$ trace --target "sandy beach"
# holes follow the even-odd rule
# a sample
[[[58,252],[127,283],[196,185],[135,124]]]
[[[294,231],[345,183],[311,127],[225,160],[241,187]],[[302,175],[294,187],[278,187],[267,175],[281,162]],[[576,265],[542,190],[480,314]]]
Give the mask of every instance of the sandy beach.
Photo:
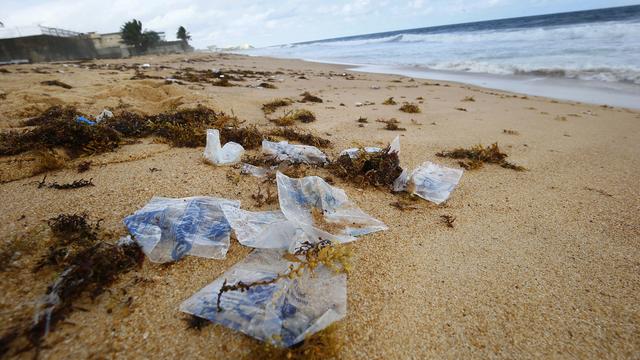
[[[399,134],[401,143],[400,165],[411,169],[427,160],[458,169],[458,161],[435,156],[439,151],[497,142],[512,162],[528,170],[515,171],[490,164],[466,172],[449,200],[438,206],[423,200],[415,203],[417,209],[403,211],[391,205],[399,196],[385,190],[359,186],[335,177],[334,181],[362,210],[389,225],[389,230],[366,236],[352,243],[353,268],[348,277],[348,315],[336,325],[336,334],[344,343],[340,359],[458,358],[638,358],[640,346],[640,111],[562,101],[439,81],[347,71],[344,66],[238,55],[196,53],[187,55],[151,56],[119,60],[3,66],[8,72],[0,74],[0,132],[23,126],[20,122],[54,105],[72,105],[85,114],[99,114],[104,108],[152,114],[202,105],[234,115],[261,130],[275,127],[262,112],[261,105],[277,98],[298,99],[305,90],[323,99],[323,103],[296,103],[275,112],[274,117],[294,108],[314,111],[317,121],[295,126],[330,140],[333,145],[324,151],[334,159],[342,149],[355,146],[385,146]],[[47,181],[63,183],[90,177],[96,186],[65,191],[37,187],[45,174],[32,175],[36,162],[31,152],[0,157],[0,238],[3,245],[25,238],[32,239],[0,274],[0,335],[33,315],[33,307],[57,273],[51,270],[31,271],[46,249],[48,234],[47,220],[61,213],[86,213],[116,240],[127,233],[121,221],[156,196],[179,197],[206,195],[240,200],[244,209],[257,210],[277,209],[277,204],[258,207],[252,197],[262,180],[247,175],[234,182],[238,168],[209,166],[202,161],[203,148],[176,148],[148,137],[109,152],[67,160],[65,168],[46,173]],[[187,329],[178,305],[252,251],[234,240],[224,261],[189,256],[169,266],[145,261],[141,269],[124,274],[98,299],[81,298],[72,314],[48,335],[39,356],[50,359],[103,358],[253,358],[262,346],[257,340],[215,324],[198,331]],[[189,67],[200,70],[212,69],[266,71],[272,74],[235,82],[238,86],[224,87],[190,81],[164,82],[177,71]],[[151,66],[140,70],[148,78],[131,81],[135,68],[113,69],[105,64],[147,64]],[[377,119],[396,118],[406,131],[387,131]],[[404,101],[417,104],[422,112],[413,115],[397,110]],[[78,175],[76,165],[90,159],[92,167]],[[43,85],[45,80],[59,80],[73,88]],[[456,217],[452,229],[442,222],[442,214]],[[270,79],[275,89],[254,87]],[[21,358],[33,358],[33,350],[16,355]],[[382,105],[391,96],[399,105]]]

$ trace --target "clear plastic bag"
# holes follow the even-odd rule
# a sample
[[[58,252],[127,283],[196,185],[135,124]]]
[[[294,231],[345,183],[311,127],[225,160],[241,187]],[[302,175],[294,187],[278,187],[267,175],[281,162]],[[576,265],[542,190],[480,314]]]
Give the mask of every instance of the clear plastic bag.
[[[394,181],[394,191],[409,191],[418,196],[435,203],[439,204],[447,200],[451,193],[457,185],[463,174],[463,170],[444,167],[434,163],[427,161],[412,171],[404,170],[400,176]]]
[[[204,153],[204,158],[209,162],[215,165],[222,165],[233,164],[239,162],[244,152],[244,149],[241,145],[234,142],[229,142],[221,147],[219,131],[215,129],[207,129],[207,141]]]
[[[288,250],[292,253],[304,242],[316,243],[318,240],[311,237],[300,227],[288,220],[280,210],[273,211],[255,212],[243,210],[235,207],[222,205],[222,209],[230,225],[235,233],[236,238],[242,245],[256,248],[269,249],[279,249]]]
[[[263,153],[272,158],[278,161],[289,161],[293,163],[320,164],[324,164],[328,162],[328,160],[325,154],[317,148],[313,146],[301,145],[294,145],[290,144],[286,141],[277,142],[273,142],[263,139],[262,146]]]
[[[354,241],[357,236],[388,229],[385,224],[365,213],[349,200],[344,190],[328,185],[321,177],[311,176],[299,179],[292,179],[277,171],[276,176],[280,208],[285,217],[290,221],[303,229],[312,239],[325,239],[340,242]]]
[[[141,209],[124,219],[124,223],[132,236],[152,262],[164,263],[178,260],[186,255],[191,255],[216,259],[223,259],[228,251],[231,228],[222,211],[221,206],[225,205],[239,208],[241,202],[209,197],[169,198],[155,197]]]
[[[272,170],[252,165],[247,163],[243,163],[241,169],[241,173],[244,174],[249,174],[255,177],[263,177],[267,175]]]
[[[350,148],[344,150],[340,152],[339,156],[347,154],[351,159],[357,158],[361,148]],[[396,136],[390,144],[389,153],[396,152],[399,156],[400,148],[400,137]],[[376,153],[381,151],[384,149],[377,147],[364,147],[364,150],[368,153]]]
[[[244,291],[226,291],[220,297],[220,308],[218,308],[218,295],[223,284],[231,285],[240,282],[247,284],[259,281],[268,281],[286,273],[296,264],[283,258],[284,251],[272,250],[255,250],[242,261],[231,268],[216,280],[199,291],[180,305],[181,311],[206,319],[244,333],[250,336],[277,346],[290,347],[346,316],[347,300],[346,275],[336,273],[320,264],[312,274],[305,272],[299,277],[292,279],[285,276],[270,284],[252,286]]]

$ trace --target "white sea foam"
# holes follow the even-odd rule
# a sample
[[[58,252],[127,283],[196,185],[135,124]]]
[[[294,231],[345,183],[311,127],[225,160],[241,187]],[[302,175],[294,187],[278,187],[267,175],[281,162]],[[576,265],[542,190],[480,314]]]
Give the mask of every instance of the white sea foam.
[[[636,21],[604,22],[562,26],[482,31],[465,31],[424,34],[414,34],[408,33],[372,39],[359,39],[310,43],[252,50],[249,54],[299,58],[342,63],[394,66],[414,66],[428,69],[504,75],[532,75],[546,77],[563,77],[576,79],[626,83],[640,86],[640,22]]]

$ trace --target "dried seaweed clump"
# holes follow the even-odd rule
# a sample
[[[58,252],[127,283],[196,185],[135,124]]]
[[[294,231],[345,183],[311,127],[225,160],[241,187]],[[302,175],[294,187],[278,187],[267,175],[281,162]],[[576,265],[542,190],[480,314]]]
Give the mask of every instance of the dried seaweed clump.
[[[69,265],[61,272],[59,276],[49,287],[34,322],[26,329],[25,334],[31,346],[37,349],[41,346],[42,341],[48,332],[52,331],[58,322],[65,319],[73,310],[73,303],[84,294],[88,294],[93,300],[105,291],[106,287],[115,281],[120,275],[140,266],[145,257],[139,246],[135,243],[116,245],[100,242],[80,252],[69,260]]]
[[[292,101],[289,99],[276,99],[262,105],[262,111],[263,111],[265,115],[271,114],[275,112],[277,108],[284,107],[292,104]]]
[[[44,122],[33,129],[24,131],[11,131],[0,134],[0,155],[15,155],[30,150],[44,148],[49,149],[57,147],[64,148],[73,156],[83,153],[99,153],[113,150],[118,147],[121,137],[117,131],[102,124],[91,126],[77,122],[73,119],[58,118]]]
[[[55,265],[61,270],[55,281],[48,286],[45,296],[39,301],[33,321],[27,321],[10,328],[0,339],[0,356],[13,350],[12,356],[33,349],[39,350],[47,333],[54,330],[56,324],[67,317],[74,309],[73,303],[85,293],[93,299],[104,292],[106,288],[122,274],[140,266],[145,257],[139,246],[132,242],[115,245],[98,241],[99,220],[94,226],[88,223],[86,214],[76,215],[63,214],[49,220],[49,224],[53,237],[52,249],[47,256],[58,256],[56,263],[46,265]],[[39,270],[42,266],[35,269]]]
[[[303,98],[299,101],[304,103],[307,102],[322,103],[323,101],[320,97],[313,95],[307,91],[299,95]]]
[[[191,109],[186,109],[173,112],[160,114],[150,117],[151,127],[154,135],[162,137],[168,141],[171,145],[179,147],[193,147],[204,146],[206,142],[206,129],[211,128],[220,128],[230,123],[235,125],[238,120],[222,113],[218,113],[211,109],[201,106]]]
[[[455,149],[452,151],[443,151],[436,154],[436,156],[457,159],[466,159],[471,161],[467,162],[460,162],[461,166],[471,170],[481,167],[485,163],[499,164],[502,167],[519,171],[525,171],[524,167],[510,163],[505,159],[509,156],[501,151],[497,143],[492,144],[492,145],[485,147],[480,144],[468,149],[460,148]]]
[[[308,123],[312,122],[316,120],[315,114],[309,110],[303,109],[297,109],[287,113],[281,117],[273,120],[278,126],[288,126],[292,125],[297,121],[304,123]]]
[[[388,147],[379,152],[370,153],[361,149],[358,153],[357,157],[352,158],[347,154],[342,155],[328,166],[331,173],[340,178],[353,182],[359,186],[370,185],[378,187],[382,187],[391,188],[394,182],[402,172],[398,155],[395,151],[390,153]]]
[[[400,123],[397,119],[393,118],[387,120],[383,119],[380,119],[376,120],[377,122],[384,123],[385,125],[384,129],[386,130],[395,131],[406,131],[406,128],[399,127],[398,123]]]
[[[393,97],[390,97],[381,103],[384,105],[397,105],[397,103],[394,99]]]
[[[66,183],[60,184],[57,182],[50,183],[46,183],[46,175],[38,184],[38,188],[49,188],[62,190],[74,189],[91,186],[95,186],[92,182],[92,177],[88,180],[82,179],[76,180],[70,183]]]
[[[193,147],[204,146],[206,142],[206,129],[211,128],[236,127],[239,123],[238,119],[202,106],[148,116],[144,116],[129,112],[123,112],[105,121],[104,125],[116,130],[126,137],[138,138],[153,135],[163,138],[173,146],[182,147]]]
[[[255,126],[241,127],[237,127],[232,126],[228,127],[220,128],[221,140],[224,143],[231,141],[241,144],[245,149],[254,149],[260,147],[263,139],[263,135],[261,131]]]
[[[235,117],[202,106],[152,115],[141,115],[124,111],[96,125],[87,125],[76,121],[76,116],[81,115],[73,108],[51,107],[40,116],[26,121],[25,125],[36,126],[32,130],[0,132],[0,155],[14,155],[34,149],[64,148],[72,157],[88,153],[98,153],[115,150],[125,138],[138,138],[150,136],[158,136],[173,146],[182,147],[193,147],[204,146],[206,142],[206,130],[210,128],[220,129],[222,138],[238,142],[249,149],[260,145],[262,135],[254,128],[239,128],[240,121]]]
[[[420,113],[421,111],[419,107],[415,104],[411,103],[405,103],[407,104],[403,104],[399,109],[401,111],[407,113]]]
[[[51,106],[45,110],[38,116],[29,119],[22,122],[22,126],[36,126],[41,125],[50,121],[64,119],[73,119],[77,116],[83,115],[82,113],[78,112],[76,108],[72,106]]]
[[[268,135],[284,138],[291,141],[295,141],[303,144],[308,145],[324,148],[329,147],[331,144],[330,140],[314,135],[310,133],[303,133],[296,130],[292,128],[285,127],[272,130]]]

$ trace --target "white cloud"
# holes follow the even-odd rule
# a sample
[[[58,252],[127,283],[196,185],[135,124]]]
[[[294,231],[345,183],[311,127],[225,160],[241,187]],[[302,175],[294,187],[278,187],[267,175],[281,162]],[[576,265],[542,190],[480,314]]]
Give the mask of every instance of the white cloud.
[[[165,32],[168,39],[174,39],[178,26],[184,26],[192,33],[194,46],[205,47],[210,44],[229,45],[248,43],[260,46],[349,35],[402,29],[505,16],[526,15],[530,8],[546,0],[411,0],[404,2],[385,0],[206,0],[87,0],[83,1],[61,0],[4,0],[2,20],[6,27],[39,24],[84,32],[94,31],[103,32],[117,31],[124,22],[135,18],[141,20],[145,28]],[[579,0],[556,0],[553,4],[575,4]],[[585,0],[605,6],[610,4],[609,0]]]

